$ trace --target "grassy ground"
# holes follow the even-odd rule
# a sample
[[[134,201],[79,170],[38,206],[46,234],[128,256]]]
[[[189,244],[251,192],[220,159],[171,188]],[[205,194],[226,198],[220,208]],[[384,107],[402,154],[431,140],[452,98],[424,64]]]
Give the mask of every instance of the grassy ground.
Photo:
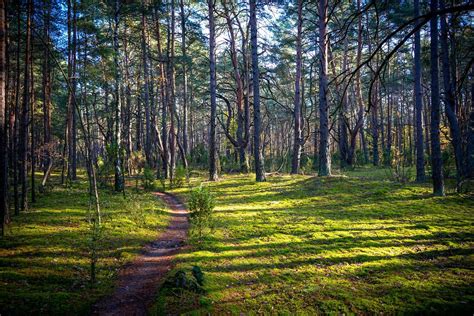
[[[0,240],[0,314],[59,314],[63,315],[80,314],[87,314],[92,303],[112,289],[114,277],[118,268],[136,255],[145,243],[156,238],[159,230],[166,228],[168,216],[163,204],[150,193],[128,190],[125,200],[121,194],[115,194],[107,190],[101,190],[103,223],[98,244],[97,282],[94,287],[90,285],[90,268],[92,248],[91,237],[91,226],[88,222],[88,201],[86,181],[83,176],[80,181],[67,188],[57,185],[51,192],[41,195],[30,211],[13,218],[13,222],[5,238]]]
[[[341,176],[322,179],[308,176],[276,176],[263,183],[255,183],[253,176],[225,176],[218,183],[207,183],[216,197],[216,230],[190,251],[179,256],[178,269],[190,270],[193,265],[200,265],[206,276],[206,296],[171,294],[163,290],[158,298],[156,312],[165,311],[173,313],[195,311],[209,311],[213,313],[288,314],[342,313],[351,314],[407,314],[432,313],[471,314],[474,310],[474,230],[473,226],[474,198],[451,193],[445,198],[431,197],[431,186],[415,184],[402,185],[388,181],[385,171],[364,169]],[[174,190],[185,198],[189,189]],[[200,179],[193,179],[191,185],[197,185]]]

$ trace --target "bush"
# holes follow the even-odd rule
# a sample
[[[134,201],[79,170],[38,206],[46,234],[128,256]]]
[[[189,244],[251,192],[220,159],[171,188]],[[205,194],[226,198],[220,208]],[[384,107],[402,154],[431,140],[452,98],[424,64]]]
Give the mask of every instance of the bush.
[[[171,186],[174,188],[180,188],[183,186],[186,179],[186,170],[183,166],[179,166],[177,167],[176,167],[174,176],[172,180]]]
[[[155,176],[153,170],[147,166],[144,169],[141,179],[142,179],[142,183],[145,190],[154,190],[154,184]]]
[[[214,197],[213,197],[208,189],[204,187],[200,186],[192,191],[191,196],[189,203],[190,216],[191,226],[191,233],[197,235],[197,237],[201,239],[206,229],[212,228],[213,220],[213,213],[215,205]]]
[[[408,182],[410,180],[411,176],[411,171],[409,166],[403,154],[401,154],[398,150],[394,150],[393,154],[392,155],[392,160],[390,166],[390,177],[393,181],[398,182],[404,184]]]
[[[451,146],[449,146],[444,150],[442,151],[443,169],[443,175],[445,178],[449,178],[453,176],[453,169],[455,172],[456,168],[456,164],[455,159],[454,152]]]

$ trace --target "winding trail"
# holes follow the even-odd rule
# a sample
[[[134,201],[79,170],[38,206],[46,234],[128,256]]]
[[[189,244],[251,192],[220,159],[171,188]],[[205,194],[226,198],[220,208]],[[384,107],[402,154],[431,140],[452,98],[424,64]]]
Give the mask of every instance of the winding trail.
[[[166,193],[155,192],[154,194],[165,202],[170,210],[171,216],[170,221],[165,231],[160,235],[158,239],[145,246],[142,254],[137,257],[133,262],[125,266],[119,273],[117,284],[115,290],[111,295],[104,298],[95,305],[93,311],[93,315],[148,315],[148,310],[154,302],[157,291],[168,271],[172,269],[174,256],[185,248],[185,243],[189,226],[187,212],[183,204],[173,195]]]

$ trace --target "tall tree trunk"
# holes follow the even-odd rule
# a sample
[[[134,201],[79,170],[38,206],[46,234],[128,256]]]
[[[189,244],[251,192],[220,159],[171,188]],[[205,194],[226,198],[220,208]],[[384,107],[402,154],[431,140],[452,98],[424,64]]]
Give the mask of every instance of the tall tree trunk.
[[[416,139],[415,137],[416,157],[416,182],[425,182],[424,155],[423,131],[422,124],[422,114],[423,108],[422,97],[421,74],[421,54],[420,33],[418,30],[415,34],[414,49],[414,68],[415,72],[414,79],[415,114],[416,118],[415,123],[416,133],[415,131]],[[420,15],[419,6],[419,0],[414,0],[414,14],[416,18]]]
[[[119,49],[118,36],[119,22],[120,0],[115,0],[114,17],[113,42],[114,46],[114,62],[115,70],[114,68],[115,82],[114,92],[115,94],[115,120],[114,143],[115,147],[114,168],[114,187],[116,192],[124,191],[124,184],[122,172],[121,153],[121,108],[120,85],[121,80],[120,75],[120,71],[118,59],[119,55]]]
[[[441,46],[441,56],[442,70],[444,89],[444,98],[445,112],[448,119],[452,141],[451,139],[452,147],[453,145],[457,174],[457,182],[459,183],[465,174],[464,154],[463,154],[461,130],[456,112],[454,91],[455,93],[455,88],[451,81],[451,76],[449,56],[448,37],[448,28],[447,15],[442,15],[440,24],[441,32],[440,42]],[[445,9],[445,0],[440,0],[440,8],[441,10]]]
[[[296,50],[296,68],[295,85],[294,108],[294,133],[293,152],[291,172],[293,174],[299,174],[302,143],[302,125],[301,96],[300,87],[302,75],[302,27],[303,21],[302,14],[303,0],[298,0],[298,16],[297,27]]]
[[[188,76],[187,71],[188,59],[186,45],[186,19],[184,7],[184,0],[180,0],[181,29],[181,46],[182,56],[183,88],[183,105],[182,134],[182,145],[184,156],[188,155],[189,148],[188,141]]]
[[[168,67],[168,82],[169,104],[170,120],[169,143],[170,152],[169,172],[170,180],[173,181],[174,177],[176,161],[176,133],[175,129],[176,107],[175,82],[175,0],[171,0],[171,18],[169,27],[170,29],[169,34],[170,36],[168,42],[169,42],[168,47],[169,47],[168,54],[169,58]]]
[[[43,109],[43,139],[44,151],[43,170],[45,175],[52,161],[51,156],[51,116],[51,83],[50,60],[49,55],[51,41],[49,32],[50,26],[51,5],[50,0],[43,0],[44,11],[44,15],[43,19],[44,23],[43,30],[43,37],[47,46],[43,55],[43,75],[42,79]]]
[[[210,142],[209,165],[209,178],[212,182],[218,180],[217,161],[216,130],[216,106],[217,108],[216,99],[216,57],[215,52],[216,48],[215,29],[214,9],[215,5],[215,0],[208,0],[208,6],[209,28],[210,36],[209,34],[210,48],[209,54],[210,62],[210,97],[211,109],[210,132]]]
[[[466,155],[467,165],[467,176],[470,178],[474,178],[474,80],[471,84],[471,108],[469,116],[467,135]],[[474,76],[474,65],[472,68],[472,76]]]
[[[23,100],[21,117],[20,140],[19,152],[20,166],[21,197],[21,210],[25,212],[28,208],[28,190],[27,179],[28,163],[27,159],[28,143],[29,110],[31,100],[30,99],[30,83],[31,51],[31,23],[33,7],[33,0],[28,0],[27,5],[26,41],[25,46],[25,60],[23,94]]]
[[[0,0],[0,222],[1,236],[4,236],[4,227],[6,220],[8,217],[8,155],[7,146],[8,148],[7,126],[6,122],[7,116],[7,108],[6,104],[7,99],[6,82],[7,73],[6,68],[6,44],[7,40],[6,21],[6,9],[5,0]]]
[[[145,109],[145,152],[146,162],[149,167],[153,166],[152,165],[152,153],[151,146],[152,148],[151,129],[150,97],[149,84],[150,80],[149,75],[148,52],[147,45],[147,38],[146,34],[147,26],[145,13],[146,13],[145,1],[142,1],[142,20],[141,18],[142,26],[141,28],[142,30],[141,47],[142,51],[142,59],[144,82],[144,88],[143,92]]]
[[[68,116],[67,121],[68,133],[67,131],[68,137],[67,141],[68,145],[68,163],[67,174],[69,180],[76,180],[77,157],[76,152],[76,112],[74,108],[76,89],[76,58],[77,40],[76,21],[77,17],[76,8],[76,0],[69,0],[68,1],[68,48],[69,52],[68,65],[68,76],[71,87],[70,91],[68,90],[69,97],[68,98]]]
[[[251,41],[252,69],[253,91],[254,120],[254,153],[255,165],[256,181],[261,182],[266,180],[265,177],[263,155],[260,147],[261,127],[260,99],[258,57],[258,46],[257,33],[256,0],[250,0],[250,19]]]
[[[357,105],[358,107],[356,123],[351,135],[347,161],[348,166],[352,167],[354,162],[355,149],[357,142],[357,136],[363,128],[364,122],[364,106],[362,98],[361,78],[360,71],[357,71],[355,82],[355,90]],[[362,57],[362,47],[363,43],[362,32],[363,31],[362,24],[362,14],[360,14],[358,18],[358,41],[356,57],[356,61],[357,67],[360,65]],[[362,0],[357,0],[357,10],[360,11],[361,4],[360,1]],[[360,138],[363,139],[363,137]]]
[[[319,161],[318,176],[327,176],[331,175],[331,167],[330,144],[328,105],[327,95],[328,89],[327,69],[328,61],[328,47],[327,24],[327,16],[328,4],[327,0],[319,0],[318,8],[319,16],[319,54],[320,52],[319,60],[320,66],[319,89],[319,110],[320,132],[319,155]]]
[[[20,141],[18,140],[19,136],[18,129],[19,131],[20,105],[20,86],[21,80],[20,75],[21,71],[20,66],[20,45],[17,45],[16,54],[16,83],[15,102],[14,109],[12,109],[10,117],[11,135],[11,151],[12,155],[13,177],[13,185],[14,213],[15,215],[19,215],[20,210],[19,191],[19,171],[20,165],[18,157]],[[20,39],[21,37],[21,17],[20,2],[17,2],[17,38]]]
[[[158,56],[160,58],[159,67],[159,73],[160,93],[162,104],[161,122],[162,130],[161,128],[162,151],[161,155],[162,163],[162,168],[163,174],[161,175],[165,180],[168,176],[168,160],[167,119],[168,95],[166,90],[167,84],[167,79],[165,75],[165,71],[164,64],[161,60],[163,59],[162,48],[161,44],[160,27],[161,27],[159,19],[157,7],[155,5],[154,8],[155,34],[157,44]],[[160,172],[156,172],[159,174]]]
[[[31,135],[30,150],[31,172],[31,186],[30,190],[31,196],[31,202],[34,203],[36,202],[36,187],[35,182],[36,160],[35,152],[36,148],[35,125],[35,116],[34,118],[35,110],[35,106],[36,100],[35,102],[34,85],[34,73],[32,64],[31,63],[30,72],[30,78],[31,82],[30,87],[31,92],[30,93],[31,97],[30,104],[30,114],[31,112],[30,122],[31,128],[30,126]],[[33,30],[35,25],[32,25]]]
[[[341,97],[341,108],[339,112],[338,123],[339,148],[340,158],[340,167],[343,168],[347,167],[349,158],[348,130],[345,116],[348,111],[348,102],[349,104],[347,89]],[[345,73],[348,69],[348,48],[347,37],[344,41],[344,45],[343,62],[342,69]]]
[[[430,69],[431,75],[431,128],[430,132],[431,136],[431,154],[432,168],[433,190],[434,195],[440,196],[444,196],[444,182],[442,168],[442,163],[440,139],[440,108],[438,68],[438,30],[437,17],[436,15],[430,19],[430,37],[431,41],[430,46],[430,55],[431,65]],[[434,12],[438,10],[438,0],[431,0],[430,5],[431,12]]]

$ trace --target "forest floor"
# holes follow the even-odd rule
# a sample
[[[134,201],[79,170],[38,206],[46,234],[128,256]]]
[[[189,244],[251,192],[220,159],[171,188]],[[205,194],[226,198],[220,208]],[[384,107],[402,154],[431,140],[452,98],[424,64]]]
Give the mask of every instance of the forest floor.
[[[390,181],[388,173],[383,169],[361,168],[331,177],[276,175],[269,177],[267,182],[255,183],[253,175],[223,175],[220,181],[211,184],[202,177],[193,177],[189,186],[169,191],[185,201],[189,196],[189,188],[204,182],[216,198],[215,227],[202,241],[191,239],[190,247],[175,256],[176,267],[168,275],[198,267],[204,272],[204,293],[170,290],[165,287],[155,294],[152,288],[147,297],[156,296],[152,312],[156,314],[175,314],[183,312],[266,314],[325,314],[330,313],[361,314],[430,313],[471,314],[474,310],[474,221],[473,217],[474,199],[470,196],[457,194],[451,189],[446,197],[432,197],[430,184],[401,184]],[[96,283],[91,287],[90,273],[93,233],[87,219],[89,201],[85,176],[81,174],[81,179],[68,187],[57,186],[39,197],[32,210],[15,217],[6,237],[0,240],[0,313],[5,314],[89,314],[95,302],[114,291],[120,269],[135,260],[145,245],[155,240],[170,224],[170,211],[166,204],[148,192],[129,188],[126,198],[107,189],[101,189],[103,224],[95,248],[98,255]]]
[[[127,190],[125,201],[123,196],[108,189],[101,189],[102,227],[98,234],[93,234],[87,219],[89,200],[87,193],[87,182],[83,173],[78,180],[67,187],[57,185],[46,193],[40,194],[31,210],[14,217],[5,237],[0,240],[0,314],[5,315],[22,315],[43,314],[66,315],[82,315],[90,313],[92,305],[100,298],[113,291],[117,274],[120,268],[129,263],[141,253],[143,246],[155,240],[168,226],[170,215],[169,210],[165,203],[149,192],[132,189]],[[90,276],[91,259],[94,248],[97,254],[96,283],[91,287]],[[59,182],[57,175],[51,181]],[[94,235],[98,242],[91,243]]]
[[[116,287],[113,293],[103,298],[94,308],[94,314],[99,315],[141,315],[146,316],[150,307],[154,302],[155,296],[159,286],[163,283],[174,262],[174,257],[178,252],[187,250],[186,242],[189,224],[188,223],[187,212],[183,205],[174,196],[164,193],[156,192],[156,196],[166,203],[170,211],[170,221],[165,231],[160,235],[158,239],[147,245],[142,253],[132,262],[120,270]]]
[[[166,288],[160,291],[154,310],[156,314],[174,314],[193,311],[200,312],[244,314],[354,314],[408,314],[428,313],[471,314],[474,310],[474,220],[474,199],[470,196],[456,194],[451,190],[446,197],[432,197],[430,184],[403,184],[390,181],[386,170],[362,168],[342,175],[325,178],[286,175],[269,177],[265,183],[255,183],[253,175],[224,175],[218,183],[207,183],[216,198],[215,228],[208,236],[199,242],[194,241],[192,249],[179,255],[176,270],[188,271],[194,266],[199,266],[204,273],[206,295],[191,292],[171,293]],[[172,191],[186,199],[189,193],[188,187]],[[206,179],[194,178],[190,185],[195,186]]]

